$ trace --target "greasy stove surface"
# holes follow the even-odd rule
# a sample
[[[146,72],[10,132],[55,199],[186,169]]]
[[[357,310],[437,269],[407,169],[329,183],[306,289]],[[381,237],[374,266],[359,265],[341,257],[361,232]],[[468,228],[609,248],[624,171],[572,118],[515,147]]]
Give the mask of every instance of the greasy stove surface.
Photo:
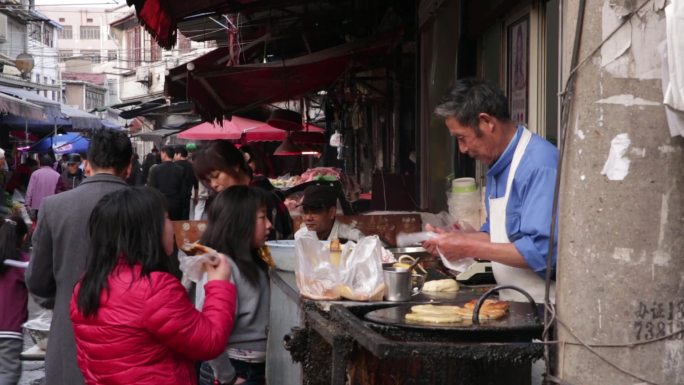
[[[421,330],[425,329],[458,331],[475,334],[480,333],[507,333],[519,331],[528,331],[541,330],[542,326],[536,321],[530,305],[527,303],[510,302],[509,306],[509,310],[503,318],[496,320],[481,320],[479,325],[473,325],[472,320],[464,318],[462,322],[438,324],[434,323],[409,321],[405,319],[405,315],[410,312],[413,305],[403,305],[384,308],[372,311],[365,314],[364,318],[370,321],[382,324],[386,324],[405,328]],[[465,303],[461,302],[459,303],[451,303],[461,306]]]

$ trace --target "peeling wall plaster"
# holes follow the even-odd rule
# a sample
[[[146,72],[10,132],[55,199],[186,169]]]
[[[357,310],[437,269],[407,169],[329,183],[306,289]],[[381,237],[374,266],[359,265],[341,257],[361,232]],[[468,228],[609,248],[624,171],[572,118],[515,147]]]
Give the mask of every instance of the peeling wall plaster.
[[[661,20],[663,16],[657,12],[661,12],[664,5],[657,2],[650,5],[646,5],[638,15],[634,16],[611,37],[601,48],[601,66],[615,77],[624,78],[649,79],[661,79],[661,56],[657,51],[658,44],[666,39],[665,23]],[[626,16],[630,14],[637,4],[633,1],[619,0],[605,0],[602,11],[602,36],[604,40],[621,24]]]
[[[625,156],[631,143],[628,133],[623,133],[615,136],[611,142],[611,147],[607,159],[601,172],[602,175],[606,175],[609,180],[614,181],[623,180],[629,172],[630,160]]]
[[[596,101],[596,103],[603,104],[617,104],[627,106],[632,106],[636,105],[643,106],[661,106],[663,105],[659,102],[652,101],[637,97],[633,95],[629,94],[623,94],[621,95],[615,95]]]

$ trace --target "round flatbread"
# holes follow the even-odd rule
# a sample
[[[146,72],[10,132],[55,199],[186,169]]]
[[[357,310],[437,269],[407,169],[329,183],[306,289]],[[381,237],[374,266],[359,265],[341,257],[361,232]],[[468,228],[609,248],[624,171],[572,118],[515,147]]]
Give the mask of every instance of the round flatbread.
[[[463,321],[462,317],[455,314],[436,314],[414,313],[408,313],[405,315],[405,319],[410,322],[425,323],[443,324],[444,323],[459,323]]]
[[[444,305],[438,305],[426,304],[424,305],[416,305],[411,307],[411,312],[419,314],[431,314],[435,315],[452,314],[456,314],[459,308],[458,306]]]
[[[433,280],[425,282],[423,286],[422,291],[427,292],[456,292],[459,290],[459,286],[457,282],[453,279],[442,279],[440,280]]]

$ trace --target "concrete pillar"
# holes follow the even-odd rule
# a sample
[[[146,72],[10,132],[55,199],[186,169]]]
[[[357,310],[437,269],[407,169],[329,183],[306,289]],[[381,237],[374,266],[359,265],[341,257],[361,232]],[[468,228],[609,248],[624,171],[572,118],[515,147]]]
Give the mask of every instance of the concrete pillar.
[[[578,70],[575,97],[569,120],[561,190],[557,312],[562,323],[558,324],[560,378],[574,385],[675,384],[684,384],[684,333],[649,344],[644,342],[668,336],[671,332],[684,329],[684,139],[669,135],[661,86],[661,62],[657,47],[665,38],[665,1],[587,0],[579,61],[584,60],[625,18],[630,19],[612,38]],[[568,73],[579,0],[563,1],[563,30],[562,34],[564,79]],[[595,347],[595,352],[622,369],[616,369],[581,345],[572,333],[589,345],[624,344],[637,343],[632,347]],[[626,150],[614,166],[604,167],[616,142],[629,143]],[[621,175],[617,166],[626,164],[629,160],[626,175]],[[647,3],[634,17],[629,14],[643,3]]]

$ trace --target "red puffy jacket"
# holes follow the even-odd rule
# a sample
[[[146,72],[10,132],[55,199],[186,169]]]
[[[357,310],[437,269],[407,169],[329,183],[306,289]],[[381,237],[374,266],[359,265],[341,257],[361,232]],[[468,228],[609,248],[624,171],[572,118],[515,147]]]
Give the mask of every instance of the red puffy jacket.
[[[140,265],[132,268],[120,264],[108,280],[109,290],[103,290],[97,315],[86,318],[78,309],[76,299],[81,284],[76,285],[70,304],[70,317],[73,323],[77,349],[77,360],[87,385],[114,384],[184,384],[197,384],[194,362],[214,359],[224,351],[233,325],[236,302],[236,288],[227,281],[210,281],[205,285],[206,297],[202,312],[196,311],[178,279],[168,273],[152,272],[149,278],[140,278]]]

